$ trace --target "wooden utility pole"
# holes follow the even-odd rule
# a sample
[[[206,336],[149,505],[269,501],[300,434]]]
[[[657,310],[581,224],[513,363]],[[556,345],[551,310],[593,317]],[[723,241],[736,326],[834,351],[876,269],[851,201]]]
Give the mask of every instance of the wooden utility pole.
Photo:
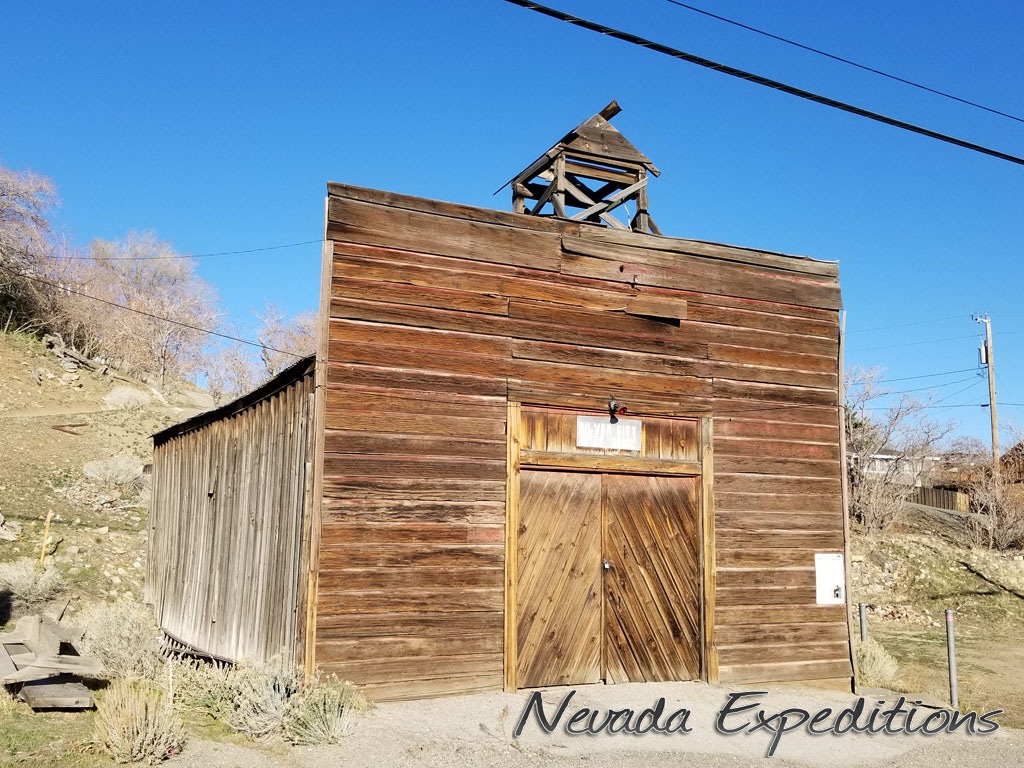
[[[994,363],[991,322],[987,314],[974,316],[977,322],[984,323],[986,327],[985,360],[988,374],[991,426],[991,435],[993,459],[993,471],[997,476],[1000,472],[1000,462],[998,428],[995,382]]]

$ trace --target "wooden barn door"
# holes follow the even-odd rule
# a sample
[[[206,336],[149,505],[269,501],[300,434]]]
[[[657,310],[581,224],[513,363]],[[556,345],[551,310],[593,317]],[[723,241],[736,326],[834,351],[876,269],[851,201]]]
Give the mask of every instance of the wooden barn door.
[[[522,470],[520,477],[517,601],[517,686],[525,688],[601,681],[601,577],[601,474]]]
[[[699,531],[699,478],[626,475],[605,475],[603,485],[604,537],[604,673],[606,682],[680,681],[698,678],[700,672],[701,626]]]

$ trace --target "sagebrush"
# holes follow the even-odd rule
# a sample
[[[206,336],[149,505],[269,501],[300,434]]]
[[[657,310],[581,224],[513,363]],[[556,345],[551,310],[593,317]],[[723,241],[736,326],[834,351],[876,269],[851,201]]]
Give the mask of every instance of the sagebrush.
[[[89,479],[106,488],[124,491],[138,490],[142,484],[142,466],[140,461],[135,457],[124,455],[117,455],[106,459],[87,462],[83,467],[83,473]]]
[[[65,579],[60,569],[48,562],[41,566],[35,558],[23,558],[7,563],[0,564],[0,593],[6,593],[16,610],[30,614],[39,612],[50,602],[61,596],[68,589]]]
[[[151,405],[152,401],[151,397],[146,393],[132,387],[120,386],[114,389],[103,397],[103,402],[108,406],[115,409],[123,410],[136,411],[146,409]]]
[[[288,709],[285,721],[285,736],[293,744],[307,746],[337,744],[353,730],[355,713],[366,709],[367,702],[353,685],[330,678],[313,685],[293,698]]]
[[[898,672],[898,664],[894,657],[886,651],[884,647],[875,640],[869,637],[866,641],[857,641],[855,648],[858,676],[861,684],[871,687],[892,687]]]
[[[5,685],[0,685],[0,716],[9,716],[28,708],[16,698]]]
[[[368,708],[368,703],[353,685],[335,680],[304,682],[301,673],[279,657],[265,663],[229,666],[189,659],[173,661],[168,675],[175,705],[180,711],[206,714],[253,740],[281,736],[291,743],[303,745],[335,744],[350,732],[354,715]]]
[[[159,632],[153,616],[147,607],[139,603],[123,599],[112,603],[96,603],[85,609],[75,620],[76,625],[84,632],[80,645],[85,654],[97,658],[103,663],[106,674],[112,677],[139,680],[156,680],[161,673],[163,665],[159,652]]]
[[[116,762],[123,764],[154,764],[180,753],[185,743],[184,729],[163,691],[150,683],[135,681],[120,680],[114,682],[104,693],[98,702],[95,720],[95,743]]]

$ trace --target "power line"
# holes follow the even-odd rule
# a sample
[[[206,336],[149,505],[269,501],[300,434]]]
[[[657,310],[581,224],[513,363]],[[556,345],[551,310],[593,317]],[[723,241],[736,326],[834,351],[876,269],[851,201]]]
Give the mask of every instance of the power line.
[[[861,333],[910,327],[921,325],[930,325],[937,322],[954,319],[965,319],[969,316],[965,313],[959,314],[927,319],[905,323],[896,324],[884,326],[878,326],[866,328],[853,327],[847,330],[847,334],[852,332]]]
[[[574,25],[690,63],[810,101],[914,133],[1020,165],[1024,165],[1024,158],[1019,157],[862,108],[727,65],[723,64],[613,28],[609,27],[526,0],[504,0],[510,3]]]
[[[261,343],[226,334],[144,311],[78,291],[61,284],[17,271],[1,264],[0,268],[19,277],[52,287],[58,290],[76,295],[127,311],[210,335],[298,358],[302,358],[307,356],[275,348]]]
[[[249,249],[195,254],[177,254],[161,256],[115,256],[111,257],[93,256],[59,256],[51,255],[51,258],[59,260],[128,261],[137,261],[181,259],[244,254],[291,248],[316,243],[322,243],[322,240],[318,239],[288,244]]]
[[[906,342],[897,344],[863,347],[858,347],[847,351],[851,352],[866,351],[900,348],[908,346],[914,346],[945,342],[948,341],[968,339],[977,339],[977,334],[949,337],[913,342]]]
[[[666,0],[671,4],[744,29],[772,39],[854,67],[948,99],[1023,123],[1024,118],[966,99],[878,69],[772,33],[676,0]]]
[[[935,377],[968,372],[976,371],[979,369],[975,368],[962,369],[944,372],[925,374],[913,376],[895,378],[879,379],[879,383],[886,382],[893,382]]]

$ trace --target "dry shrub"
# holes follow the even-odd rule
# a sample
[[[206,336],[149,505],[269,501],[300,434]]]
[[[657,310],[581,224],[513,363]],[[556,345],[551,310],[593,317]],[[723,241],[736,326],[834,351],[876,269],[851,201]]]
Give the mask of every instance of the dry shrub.
[[[173,702],[176,707],[185,712],[206,714],[222,722],[233,708],[234,697],[231,682],[233,668],[216,662],[209,662],[197,659],[181,658],[170,660],[169,684],[173,693]]]
[[[269,736],[282,730],[288,712],[290,699],[304,690],[301,673],[281,658],[275,658],[268,662],[257,664],[248,664],[237,667],[228,675],[233,698],[233,705],[223,721],[231,728],[253,739]]]
[[[26,709],[26,705],[19,701],[9,690],[5,685],[0,685],[0,716],[10,716]]]
[[[870,637],[865,641],[858,641],[855,646],[858,674],[861,684],[872,687],[889,687],[894,683],[898,670],[898,662],[877,641]]]
[[[173,711],[167,698],[161,690],[149,683],[117,680],[106,690],[98,704],[95,720],[95,741],[116,763],[140,763],[152,765],[180,753],[185,741],[182,724]]]
[[[125,455],[117,455],[105,460],[99,460],[88,462],[83,466],[83,472],[87,478],[106,488],[115,489],[125,491],[138,490],[142,483],[142,466],[140,461],[133,457]]]
[[[341,682],[334,678],[320,682],[297,695],[291,701],[285,721],[285,736],[292,744],[310,746],[336,744],[352,731],[355,713],[365,710],[368,706],[365,699],[351,683]]]
[[[147,409],[153,401],[148,394],[132,387],[118,386],[102,398],[103,402],[111,408],[120,410],[137,411]]]
[[[112,677],[140,680],[155,680],[163,667],[159,652],[158,640],[159,631],[151,613],[143,604],[126,600],[120,600],[113,603],[96,603],[85,609],[75,621],[84,632],[80,647],[84,654],[95,657],[103,663],[106,673]]]
[[[41,566],[35,558],[24,558],[0,565],[0,593],[7,593],[15,608],[26,614],[38,613],[49,603],[65,592],[67,586],[62,572],[51,563]]]

